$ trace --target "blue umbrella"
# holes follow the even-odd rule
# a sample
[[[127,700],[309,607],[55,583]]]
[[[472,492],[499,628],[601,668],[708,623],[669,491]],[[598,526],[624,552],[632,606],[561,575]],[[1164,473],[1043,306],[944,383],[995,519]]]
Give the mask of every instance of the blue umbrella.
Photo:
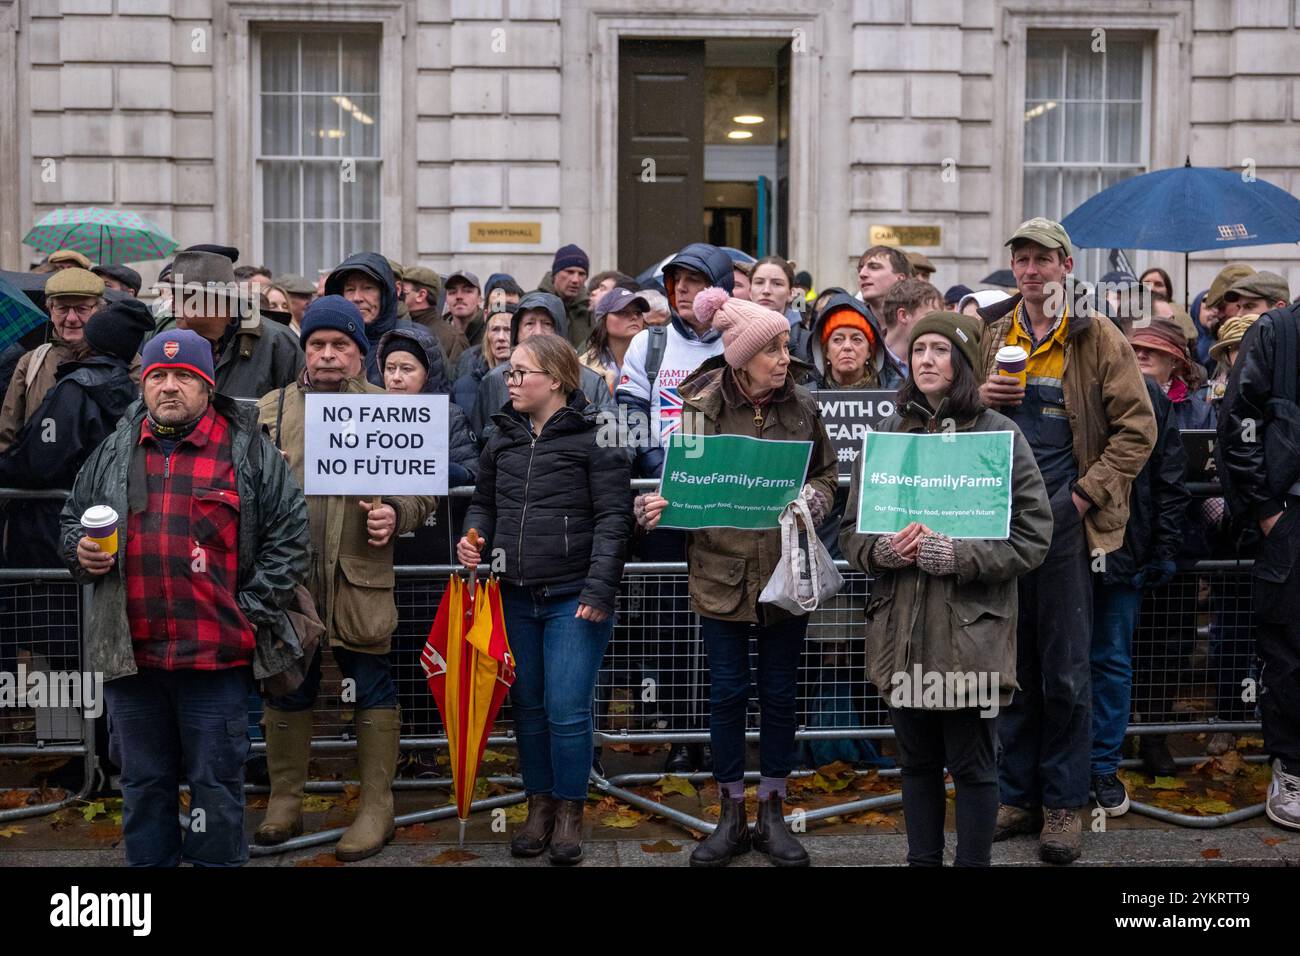
[[[1281,188],[1261,180],[1244,181],[1240,171],[1187,166],[1161,170],[1123,180],[1087,200],[1061,221],[1074,244],[1081,247],[1172,251],[1185,253],[1185,281],[1188,252],[1240,246],[1300,242],[1300,200]]]

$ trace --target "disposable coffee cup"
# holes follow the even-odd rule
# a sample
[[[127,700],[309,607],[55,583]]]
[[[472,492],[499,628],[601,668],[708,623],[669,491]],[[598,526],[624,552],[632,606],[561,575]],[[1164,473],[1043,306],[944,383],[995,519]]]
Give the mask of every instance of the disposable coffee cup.
[[[1027,375],[1026,371],[1028,355],[1024,348],[1015,345],[1001,347],[996,354],[995,359],[996,368],[999,374],[1016,379],[1022,388],[1026,386]]]
[[[115,510],[105,504],[86,509],[81,519],[81,524],[86,537],[98,544],[102,553],[116,555],[118,548],[118,532],[117,528],[119,517]]]

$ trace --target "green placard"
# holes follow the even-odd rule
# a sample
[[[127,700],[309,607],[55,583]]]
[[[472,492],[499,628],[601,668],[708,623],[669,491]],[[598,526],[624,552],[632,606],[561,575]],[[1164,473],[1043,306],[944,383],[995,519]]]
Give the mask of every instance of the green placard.
[[[659,493],[669,502],[659,526],[689,530],[716,527],[758,530],[778,527],[781,510],[796,497],[803,486],[812,448],[812,442],[767,440],[743,436],[721,435],[683,435],[677,433],[668,446]]]
[[[1012,431],[922,434],[873,432],[864,439],[859,494],[858,531],[869,534],[896,533],[915,520],[935,531],[954,538],[1003,539],[1009,538],[1013,435]]]

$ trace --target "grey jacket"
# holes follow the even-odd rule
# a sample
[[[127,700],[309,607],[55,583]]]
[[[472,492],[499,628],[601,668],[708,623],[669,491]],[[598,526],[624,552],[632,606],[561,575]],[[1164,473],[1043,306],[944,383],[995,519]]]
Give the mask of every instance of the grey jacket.
[[[255,409],[217,394],[212,404],[232,425],[232,454],[240,505],[238,537],[238,605],[257,631],[253,674],[258,681],[281,672],[294,663],[297,640],[283,610],[292,601],[295,587],[305,581],[309,563],[307,509],[303,494],[284,459],[260,430]],[[87,624],[87,669],[102,673],[105,682],[137,673],[128,619],[125,576],[131,565],[126,531],[129,512],[145,508],[144,489],[137,483],[135,496],[130,491],[133,461],[144,466],[138,436],[147,409],[139,399],[125,411],[114,431],[92,454],[80,470],[60,516],[60,551],[78,583],[93,585]],[[82,534],[80,517],[88,507],[105,503],[119,514],[119,558],[107,575],[93,576],[82,569],[75,553]]]

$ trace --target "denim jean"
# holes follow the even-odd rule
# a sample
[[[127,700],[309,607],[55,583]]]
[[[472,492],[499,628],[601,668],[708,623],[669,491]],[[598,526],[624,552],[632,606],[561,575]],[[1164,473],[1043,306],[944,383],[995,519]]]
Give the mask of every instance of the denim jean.
[[[1091,775],[1096,776],[1117,773],[1121,759],[1125,732],[1130,718],[1133,669],[1132,654],[1133,638],[1143,597],[1142,590],[1120,584],[1103,584],[1101,576],[1097,576],[1094,592],[1094,611],[1091,653],[1092,721]]]
[[[998,763],[1001,803],[1026,809],[1041,807],[1058,809],[1082,807],[1088,800],[1091,733],[1090,651],[1092,636],[1093,588],[1084,526],[1065,483],[1052,498],[1053,538],[1044,564],[1018,580],[1017,681],[1021,688],[997,720],[1001,750]]]
[[[124,800],[123,829],[127,866],[175,866],[184,861],[199,866],[239,866],[248,861],[248,851],[244,831],[244,764],[250,749],[247,721],[247,701],[251,680],[249,667],[212,671],[140,669],[138,673],[109,682],[105,687],[112,757],[120,766]],[[183,780],[191,786],[190,824],[182,837],[178,787]]]
[[[390,656],[361,653],[335,646],[332,651],[344,679],[355,681],[355,701],[348,701],[357,709],[394,709],[398,706],[396,685],[392,677]],[[266,700],[268,708],[285,711],[299,711],[311,709],[316,701],[321,681],[321,650],[314,658],[302,683],[297,690],[287,695]]]
[[[522,776],[527,794],[548,793],[563,800],[585,800],[592,763],[592,704],[597,674],[613,630],[613,616],[599,623],[574,617],[580,602],[577,594],[545,597],[539,589],[503,584],[501,588],[503,613],[517,670],[510,694]]]
[[[701,635],[706,648],[710,679],[710,739],[715,780],[725,784],[742,780],[745,767],[745,738],[747,705],[751,689],[750,636],[756,637],[758,698],[761,715],[759,752],[761,776],[769,778],[786,778],[796,765],[797,749],[795,745],[798,667],[805,640],[808,615],[783,617],[767,625],[725,621],[701,616]]]

